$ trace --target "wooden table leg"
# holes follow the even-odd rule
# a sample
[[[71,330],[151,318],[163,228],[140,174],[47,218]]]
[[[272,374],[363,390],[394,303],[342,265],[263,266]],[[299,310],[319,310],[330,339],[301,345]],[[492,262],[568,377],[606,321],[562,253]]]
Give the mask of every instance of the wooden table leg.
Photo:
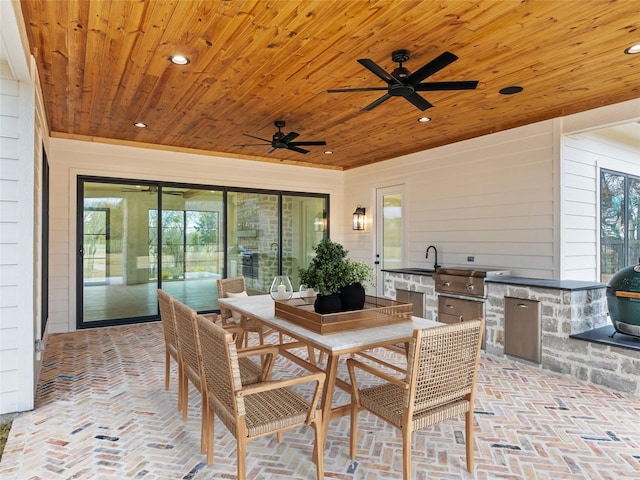
[[[328,355],[327,363],[325,371],[326,375],[325,384],[322,393],[321,401],[322,419],[322,437],[326,442],[328,431],[328,427],[332,417],[331,413],[334,391],[336,382],[339,359],[339,355]],[[317,455],[313,454],[315,458]]]

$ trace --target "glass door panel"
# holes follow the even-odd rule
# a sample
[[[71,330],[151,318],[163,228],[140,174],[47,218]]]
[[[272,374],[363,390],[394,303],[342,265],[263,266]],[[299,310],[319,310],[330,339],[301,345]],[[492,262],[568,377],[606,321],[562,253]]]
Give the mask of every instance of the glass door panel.
[[[152,260],[151,271],[156,275],[160,272],[162,288],[177,299],[199,312],[210,311],[218,308],[216,280],[222,277],[224,261],[223,214],[224,203],[223,192],[190,188],[162,187],[162,213],[159,227],[157,210],[149,212],[149,239],[156,239],[149,246],[149,256]],[[158,261],[157,239],[153,234],[158,229],[160,233],[161,243],[161,261]]]
[[[376,263],[376,273],[377,293],[380,297],[384,295],[384,273],[382,269],[399,268],[403,266],[403,217],[402,213],[403,195],[403,185],[387,187],[377,189],[377,207],[378,211],[376,229],[377,246]]]
[[[284,194],[282,202],[282,275],[289,275],[295,292],[299,289],[300,283],[298,269],[307,267],[315,254],[314,248],[327,234],[327,212],[326,199],[321,197],[289,196]]]
[[[278,274],[280,237],[279,226],[279,196],[275,194],[269,194],[250,192],[229,192],[227,196],[228,220],[227,231],[228,252],[227,261],[227,278],[240,275],[245,277],[245,282],[248,293],[268,293],[273,277]]]
[[[82,200],[78,227],[80,248],[79,271],[79,284],[78,327],[91,326],[99,322],[111,322],[118,320],[152,317],[157,315],[156,281],[149,275],[147,212],[151,209],[157,209],[158,197],[156,188],[152,186],[81,181]]]

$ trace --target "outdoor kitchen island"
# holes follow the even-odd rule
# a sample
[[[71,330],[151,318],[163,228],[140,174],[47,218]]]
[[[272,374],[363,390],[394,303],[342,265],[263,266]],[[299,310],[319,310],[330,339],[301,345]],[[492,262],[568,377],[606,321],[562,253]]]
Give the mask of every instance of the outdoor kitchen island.
[[[550,280],[509,276],[486,277],[486,295],[484,308],[486,323],[485,352],[497,356],[504,356],[532,364],[539,364],[542,368],[640,397],[640,380],[636,374],[640,369],[640,355],[638,351],[624,346],[599,343],[573,337],[611,324],[608,315],[605,283],[563,280]],[[412,292],[414,298],[422,292],[424,307],[424,318],[438,320],[438,295],[433,274],[401,269],[384,269],[384,296],[395,299],[398,293]],[[537,306],[539,314],[525,320],[539,322],[539,338],[533,338],[529,335],[515,342],[539,342],[540,362],[534,362],[505,352],[505,315],[509,313],[504,306],[514,304],[516,314],[522,306],[523,317],[531,317],[530,308]],[[514,322],[513,317],[507,324],[507,335],[518,334],[519,328],[513,328]],[[523,330],[530,331],[528,326]],[[510,315],[514,316],[512,308]]]

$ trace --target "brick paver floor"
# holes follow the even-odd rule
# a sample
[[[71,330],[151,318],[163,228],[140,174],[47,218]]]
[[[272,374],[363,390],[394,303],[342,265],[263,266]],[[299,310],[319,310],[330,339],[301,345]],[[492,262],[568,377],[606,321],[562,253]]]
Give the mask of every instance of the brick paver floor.
[[[236,478],[236,450],[234,437],[217,421],[214,465],[208,467],[199,448],[200,397],[192,386],[188,421],[182,421],[176,409],[177,392],[175,364],[170,390],[164,391],[164,346],[160,322],[51,335],[44,356],[35,409],[16,417],[0,466],[0,479],[213,479]],[[464,419],[453,419],[417,433],[414,438],[413,469],[415,479],[563,479],[614,480],[640,478],[640,402],[638,398],[549,373],[535,367],[482,354],[475,406],[475,474],[468,474],[465,469]],[[325,477],[336,479],[398,479],[402,477],[400,432],[362,411],[359,418],[358,458],[352,462],[349,457],[349,417],[331,421],[325,457]],[[313,430],[308,427],[286,432],[280,445],[272,435],[249,443],[247,457],[247,479],[314,479],[316,475],[312,455]],[[274,373],[277,378],[300,371],[284,358],[278,359]],[[402,355],[380,348],[375,354],[402,365]],[[335,403],[348,402],[349,396],[339,392]],[[343,364],[339,376],[348,378]]]

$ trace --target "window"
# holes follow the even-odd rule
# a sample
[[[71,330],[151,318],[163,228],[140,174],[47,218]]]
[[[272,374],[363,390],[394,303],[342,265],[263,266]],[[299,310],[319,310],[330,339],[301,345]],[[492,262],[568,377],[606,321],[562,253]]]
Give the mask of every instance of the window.
[[[615,272],[629,265],[636,263],[640,254],[640,177],[614,171],[602,170],[600,178],[600,259],[601,281],[606,283]]]

